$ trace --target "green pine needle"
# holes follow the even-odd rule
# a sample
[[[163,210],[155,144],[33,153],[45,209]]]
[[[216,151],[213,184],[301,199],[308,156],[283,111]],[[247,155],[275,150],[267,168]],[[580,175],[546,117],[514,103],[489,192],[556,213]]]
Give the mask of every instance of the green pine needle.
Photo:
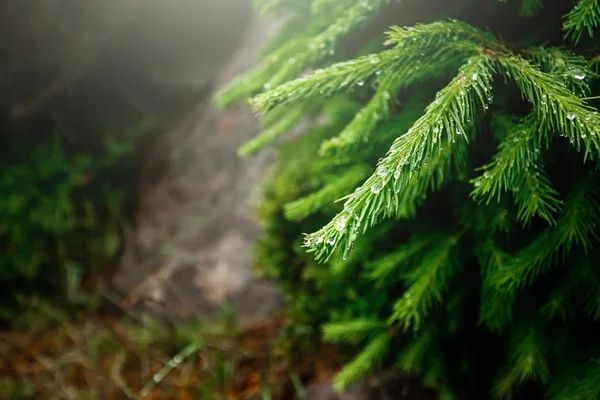
[[[401,245],[398,249],[372,261],[367,264],[368,277],[379,284],[385,283],[390,284],[395,284],[400,278],[399,272],[405,270],[408,266],[413,265],[415,256],[419,255],[427,246],[431,244],[435,237],[428,236],[411,239],[407,244]]]
[[[368,165],[357,164],[351,167],[341,175],[337,176],[335,180],[327,184],[317,191],[311,194],[284,205],[284,212],[287,219],[296,221],[301,220],[331,205],[337,200],[355,187],[363,180],[371,174],[372,170]]]
[[[529,223],[536,214],[551,224],[555,224],[555,215],[562,203],[558,197],[558,193],[553,187],[544,170],[540,158],[541,150],[536,142],[539,129],[535,115],[530,115],[523,122],[515,124],[506,123],[501,127],[509,132],[506,138],[501,143],[492,163],[480,168],[485,172],[470,182],[475,186],[471,196],[489,203],[495,196],[498,202],[503,192],[512,191],[515,201],[519,208],[517,217],[524,223]]]
[[[336,248],[342,248],[344,252],[348,252],[360,228],[363,232],[380,221],[383,217],[395,215],[414,200],[410,189],[415,187],[411,180],[419,181],[421,189],[434,188],[444,182],[444,176],[452,159],[461,153],[460,148],[467,140],[467,129],[474,116],[476,103],[485,104],[490,92],[491,76],[491,66],[486,56],[474,56],[460,70],[457,76],[443,89],[437,95],[435,100],[427,108],[424,115],[404,134],[393,143],[386,157],[381,160],[377,170],[345,203],[343,212],[337,215],[334,220],[317,232],[308,235],[305,242],[307,247],[316,253],[317,259],[327,260]]]
[[[594,31],[600,24],[600,0],[579,0],[575,7],[567,14],[565,18],[566,20],[563,26],[565,33],[565,38],[569,38],[576,43],[580,40],[584,31],[586,31],[590,37],[593,37]]]
[[[552,400],[570,400],[574,399],[581,400],[600,400],[600,385],[598,382],[600,375],[600,359],[595,359],[587,364],[579,366],[575,368],[565,368],[565,376],[556,378],[551,388],[550,393]]]
[[[530,284],[533,279],[547,270],[553,263],[559,254],[568,255],[575,243],[585,251],[591,248],[593,242],[598,242],[595,225],[600,223],[599,198],[599,193],[592,183],[589,177],[579,183],[570,195],[564,206],[562,214],[554,227],[547,229],[532,242],[517,253],[508,266],[493,271],[490,280],[498,289],[511,292],[520,287]]]
[[[349,321],[337,323],[332,323],[328,324],[323,327],[323,339],[327,341],[347,343],[356,343],[356,342],[364,339],[366,335],[367,335],[385,330],[387,326],[384,322],[374,319],[358,319]]]
[[[386,332],[378,336],[365,346],[363,350],[351,361],[334,377],[333,384],[336,390],[342,391],[377,366],[388,349],[390,342],[390,337]]]
[[[435,347],[435,331],[431,326],[427,326],[420,330],[414,338],[410,340],[399,355],[397,362],[398,367],[405,371],[415,373],[422,373],[428,356],[430,353],[431,349]]]
[[[411,328],[416,331],[420,328],[423,321],[435,303],[439,302],[449,280],[458,267],[453,252],[459,239],[455,236],[441,237],[422,258],[418,264],[405,274],[407,288],[401,298],[395,302],[392,314],[389,319],[390,324],[397,323],[405,331]]]

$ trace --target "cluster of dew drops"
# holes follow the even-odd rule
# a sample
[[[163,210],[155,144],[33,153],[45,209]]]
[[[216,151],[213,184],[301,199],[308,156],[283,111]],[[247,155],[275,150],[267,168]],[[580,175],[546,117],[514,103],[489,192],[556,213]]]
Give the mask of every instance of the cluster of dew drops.
[[[566,113],[566,118],[573,123],[577,123],[580,129],[579,137],[582,139],[586,139],[588,132],[591,137],[600,134],[600,114],[596,111],[585,112],[585,115],[579,115],[575,111],[571,110]],[[583,71],[575,69],[571,74],[564,74],[564,78],[571,78],[580,81],[586,80],[586,75]],[[541,105],[545,107],[547,104],[547,95],[542,93],[541,100]],[[571,136],[569,140],[572,145],[575,141],[575,137]],[[569,136],[564,132],[558,135],[562,137]],[[579,147],[577,151],[580,151]]]
[[[491,75],[487,72],[480,73],[474,72],[470,75],[471,85],[466,85],[466,90],[471,90],[473,85],[479,83],[486,97],[487,101],[482,104],[484,111],[488,109],[493,100],[491,84]],[[383,186],[388,182],[389,174],[389,168],[381,163],[375,172],[378,178],[370,187],[371,194],[378,195],[383,190]],[[351,210],[346,209],[334,219],[334,228],[340,234],[344,234],[348,226],[350,215],[353,214]],[[331,246],[335,244],[336,240],[333,235],[325,239],[323,235],[319,235],[314,238],[306,240],[310,247],[324,243]],[[356,214],[350,230],[350,243],[354,242],[360,226],[360,217]],[[405,157],[399,161],[398,166],[392,173],[394,180],[398,180],[401,174],[402,169],[408,162],[408,157]],[[594,122],[599,121],[598,112],[593,112],[586,115],[583,119],[588,122],[594,118]],[[444,128],[441,123],[432,127],[433,137],[436,138]],[[584,80],[587,76],[582,72],[575,71],[572,76],[575,80]],[[574,121],[578,115],[571,111],[567,113],[567,119]],[[540,101],[542,106],[547,105],[547,95],[542,93]],[[459,125],[455,130],[456,135],[461,135],[463,132]],[[466,95],[464,87],[459,94],[463,99]],[[598,133],[592,129],[588,129],[592,136]],[[440,100],[436,97],[434,104],[439,104]],[[359,81],[357,85],[362,86],[365,82]],[[470,118],[468,115],[465,122],[470,123]],[[582,133],[580,138],[585,139],[585,133]],[[389,98],[389,93],[386,93],[386,99]],[[481,85],[482,81],[488,85]],[[426,126],[426,130],[429,131],[429,126]],[[480,77],[485,78],[480,82]],[[355,193],[361,189],[358,187]],[[439,146],[440,152],[443,148]]]
[[[346,209],[334,218],[333,224],[336,231],[341,235],[345,233],[351,218],[350,216],[354,214],[354,220],[351,225],[349,231],[349,243],[353,243],[357,236],[360,226],[360,218],[358,214],[353,213],[352,209]],[[485,93],[488,102],[482,105],[485,111],[493,101],[493,96],[491,92],[491,75],[485,72],[480,74],[485,79],[480,80],[480,75],[475,72],[470,76],[471,80],[466,86],[469,91],[472,85],[487,82],[489,86],[480,85]],[[381,193],[385,184],[389,181],[390,175],[390,169],[380,161],[375,173],[378,179],[370,185],[369,189],[372,194],[377,195]],[[316,236],[307,239],[306,243],[310,247],[323,245],[323,243],[332,246],[337,242],[333,234],[325,239],[323,235],[315,234]],[[401,175],[403,167],[409,163],[409,157],[405,156],[399,162],[397,167],[391,175],[396,182]],[[433,136],[437,143],[437,138],[444,128],[442,122],[432,127],[426,124],[422,129],[433,132]],[[464,87],[459,95],[463,101],[467,97]],[[462,135],[463,131],[461,127],[457,126],[454,131],[458,135]],[[467,124],[471,122],[470,116],[466,116],[466,120]],[[439,104],[440,99],[436,97],[434,104]],[[362,190],[362,187],[355,189],[355,194]],[[425,155],[425,164],[429,155]],[[443,148],[439,145],[439,152]],[[452,139],[455,135],[451,135]]]

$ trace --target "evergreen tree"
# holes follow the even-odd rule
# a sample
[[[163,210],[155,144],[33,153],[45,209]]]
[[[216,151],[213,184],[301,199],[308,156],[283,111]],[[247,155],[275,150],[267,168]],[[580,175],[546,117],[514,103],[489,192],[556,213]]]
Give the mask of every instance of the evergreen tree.
[[[273,172],[264,183],[264,200],[259,211],[265,232],[255,249],[261,272],[276,278],[288,293],[295,328],[317,328],[325,340],[345,344],[352,356],[334,381],[340,390],[373,369],[393,366],[419,375],[446,400],[467,389],[477,398],[536,398],[593,400],[600,398],[600,246],[597,225],[600,221],[599,157],[600,135],[599,90],[593,86],[600,61],[600,43],[596,37],[600,21],[600,0],[531,0],[257,0],[258,11],[286,19],[279,33],[266,47],[257,66],[228,85],[215,98],[222,107],[246,98],[261,117],[263,131],[239,151],[248,156],[294,131],[286,141],[279,141]]]

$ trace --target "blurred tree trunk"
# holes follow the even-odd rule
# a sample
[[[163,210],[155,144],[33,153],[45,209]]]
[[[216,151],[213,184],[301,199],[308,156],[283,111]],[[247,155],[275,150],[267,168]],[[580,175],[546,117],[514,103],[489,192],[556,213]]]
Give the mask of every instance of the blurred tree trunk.
[[[252,206],[258,181],[268,164],[268,154],[263,154],[251,159],[242,159],[237,156],[237,148],[257,133],[256,119],[244,104],[222,112],[211,105],[212,91],[180,120],[175,121],[160,134],[149,153],[144,156],[146,160],[134,225],[127,236],[125,254],[115,280],[116,287],[126,296],[125,305],[130,306],[139,305],[173,317],[190,314],[210,314],[226,304],[232,304],[245,322],[263,318],[281,306],[282,300],[278,291],[269,283],[253,278],[250,247],[258,232],[252,213]],[[234,57],[224,67],[214,83],[215,89],[253,64],[257,51],[272,32],[273,25],[255,18],[245,33]]]

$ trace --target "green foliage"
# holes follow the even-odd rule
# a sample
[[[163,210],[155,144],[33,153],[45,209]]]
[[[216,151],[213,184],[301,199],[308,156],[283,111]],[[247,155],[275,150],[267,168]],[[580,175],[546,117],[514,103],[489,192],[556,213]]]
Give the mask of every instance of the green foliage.
[[[600,24],[600,2],[597,0],[580,0],[578,3],[565,17],[566,21],[563,27],[566,32],[566,36],[570,37],[573,41],[579,41],[584,31],[588,33],[590,37],[593,37],[594,31]]]
[[[11,287],[10,298],[4,298],[1,309],[3,318],[11,318],[16,310],[15,300],[35,294],[59,295],[73,305],[86,303],[93,299],[89,295],[91,290],[82,288],[84,278],[97,278],[97,284],[101,284],[103,271],[115,257],[120,246],[122,223],[129,192],[123,181],[117,178],[131,156],[136,138],[154,125],[153,118],[145,118],[125,139],[116,139],[107,134],[103,149],[93,151],[73,142],[57,125],[52,135],[36,144],[27,136],[10,140],[8,154],[0,163],[0,228],[0,243],[3,255],[0,259],[0,282],[3,287]]]
[[[587,361],[600,357],[595,339],[600,332],[600,257],[597,230],[600,219],[599,165],[600,123],[596,69],[599,47],[592,37],[600,23],[599,2],[460,0],[428,2],[430,12],[418,14],[410,2],[347,1],[337,12],[330,1],[289,2],[272,0],[260,4],[278,5],[278,15],[309,14],[310,33],[284,30],[256,68],[235,80],[216,97],[221,105],[245,98],[262,119],[266,131],[247,146],[256,151],[289,131],[303,131],[279,147],[272,175],[264,182],[264,200],[258,211],[265,231],[256,248],[257,263],[264,274],[276,278],[290,298],[290,313],[297,331],[321,332],[324,340],[343,343],[352,355],[334,382],[341,390],[373,369],[394,366],[421,376],[424,384],[438,389],[440,398],[453,398],[468,385],[475,398],[508,398],[597,399],[600,380],[596,365]],[[387,40],[378,47],[365,47],[340,45],[342,37],[364,25],[370,35],[387,31]],[[328,43],[310,56],[303,51],[310,43]],[[397,26],[382,25],[377,13]],[[297,54],[291,68],[287,54]]]

